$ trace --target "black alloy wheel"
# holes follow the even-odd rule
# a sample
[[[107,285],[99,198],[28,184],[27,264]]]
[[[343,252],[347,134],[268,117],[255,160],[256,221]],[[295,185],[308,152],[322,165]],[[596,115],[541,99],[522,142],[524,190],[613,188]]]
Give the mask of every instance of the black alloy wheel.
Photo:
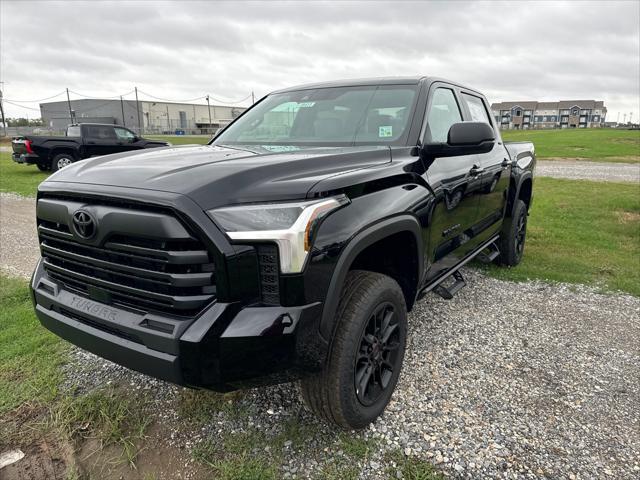
[[[526,237],[527,215],[527,211],[523,209],[520,213],[517,222],[515,241],[516,252],[519,259],[521,259],[524,251]]]
[[[328,358],[321,371],[301,379],[301,392],[306,405],[316,414],[330,423],[347,430],[364,428],[383,413],[393,394],[400,374],[405,351],[407,331],[407,310],[405,296],[398,282],[388,276],[375,272],[352,269],[346,276],[335,317],[335,329]]]
[[[356,357],[354,373],[354,383],[358,400],[365,406],[370,406],[377,402],[389,386],[395,369],[399,368],[398,362],[399,356],[400,335],[394,307],[390,302],[384,302],[377,306],[366,324],[361,336],[359,349]]]
[[[523,257],[525,247],[528,210],[527,204],[522,199],[517,199],[511,216],[505,218],[499,240],[499,249],[500,253],[496,261],[501,265],[510,266],[515,266],[519,264]]]

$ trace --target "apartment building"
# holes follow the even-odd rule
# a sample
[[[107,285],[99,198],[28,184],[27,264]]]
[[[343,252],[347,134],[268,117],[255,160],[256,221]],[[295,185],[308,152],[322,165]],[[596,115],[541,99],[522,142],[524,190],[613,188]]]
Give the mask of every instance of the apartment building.
[[[604,126],[607,111],[603,101],[587,100],[566,100],[555,102],[543,102],[527,101],[494,103],[491,107],[494,118],[501,129],[533,129],[556,128],[594,128]]]

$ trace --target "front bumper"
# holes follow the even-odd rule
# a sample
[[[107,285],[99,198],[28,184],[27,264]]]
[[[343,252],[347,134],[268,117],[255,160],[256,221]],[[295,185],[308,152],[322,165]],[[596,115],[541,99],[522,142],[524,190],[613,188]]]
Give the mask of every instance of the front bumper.
[[[41,158],[36,154],[21,153],[23,154],[13,153],[12,158],[14,162],[22,164],[35,164],[39,162]]]
[[[299,377],[322,366],[321,353],[327,345],[315,345],[321,338],[316,334],[321,311],[321,303],[292,307],[242,307],[236,303],[213,303],[195,318],[184,319],[167,315],[146,314],[112,305],[106,305],[88,298],[71,290],[50,278],[39,263],[32,279],[31,288],[37,316],[42,325],[55,334],[82,348],[121,365],[151,376],[184,386],[222,391],[286,381]]]

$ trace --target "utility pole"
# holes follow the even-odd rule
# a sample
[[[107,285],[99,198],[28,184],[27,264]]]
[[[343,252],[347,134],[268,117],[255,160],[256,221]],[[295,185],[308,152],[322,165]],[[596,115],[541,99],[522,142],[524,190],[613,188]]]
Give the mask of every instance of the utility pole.
[[[120,96],[121,108],[123,124],[123,126],[126,126],[126,122],[124,109],[124,105],[122,96]]]
[[[629,122],[630,124],[634,123],[632,121],[633,112],[630,112],[629,115]]]
[[[143,131],[141,123],[140,110],[140,106],[138,98],[138,92],[137,87],[138,86],[134,87],[135,91],[136,104],[137,114],[139,134],[141,136],[143,135]]]
[[[3,96],[2,89],[0,89],[0,114],[3,127],[3,135],[6,136],[7,134],[6,129],[6,125],[4,112],[3,103]]]
[[[206,97],[206,99],[208,107],[209,123],[209,129],[208,127],[209,134],[212,127],[212,123],[211,112],[209,96],[208,94]]]
[[[626,113],[624,113],[623,116],[623,124],[627,125],[626,124]]]
[[[253,92],[252,90],[251,94],[252,100],[252,104],[255,104],[254,90]]]
[[[74,120],[73,109],[72,111],[69,94],[69,90],[70,89],[66,88],[66,93],[67,97],[69,114],[70,118],[70,123],[75,123]]]

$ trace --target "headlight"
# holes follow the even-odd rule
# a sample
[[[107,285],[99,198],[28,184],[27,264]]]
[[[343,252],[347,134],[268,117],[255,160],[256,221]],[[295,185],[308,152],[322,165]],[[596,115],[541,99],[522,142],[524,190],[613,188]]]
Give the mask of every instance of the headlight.
[[[311,248],[311,242],[314,228],[325,215],[349,202],[347,196],[338,196],[319,200],[270,204],[257,204],[226,207],[209,210],[208,214],[226,233],[233,240],[262,241],[273,241],[279,246],[280,268],[283,273],[297,273],[302,271],[307,255]]]

